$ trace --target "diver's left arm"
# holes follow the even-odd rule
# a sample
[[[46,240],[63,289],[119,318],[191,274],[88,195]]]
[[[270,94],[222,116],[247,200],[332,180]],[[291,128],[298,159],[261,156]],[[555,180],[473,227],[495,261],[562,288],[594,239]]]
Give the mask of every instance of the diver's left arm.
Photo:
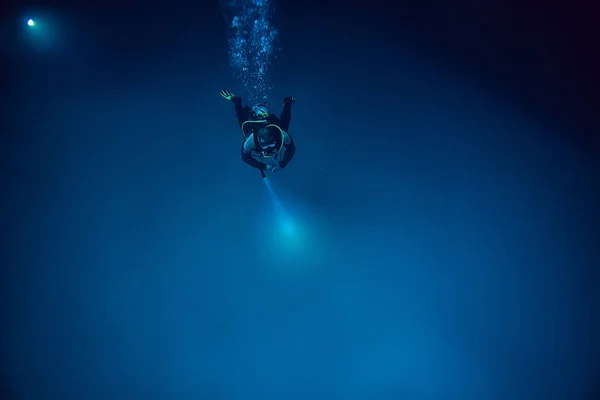
[[[279,164],[280,168],[284,169],[293,157],[295,153],[296,149],[294,141],[288,133],[285,133],[288,135],[289,139],[289,143],[284,143],[285,152],[283,158]]]
[[[286,97],[283,101],[283,109],[280,115],[279,121],[280,125],[280,126],[283,130],[288,131],[291,120],[291,105],[296,101],[295,98],[291,97]]]

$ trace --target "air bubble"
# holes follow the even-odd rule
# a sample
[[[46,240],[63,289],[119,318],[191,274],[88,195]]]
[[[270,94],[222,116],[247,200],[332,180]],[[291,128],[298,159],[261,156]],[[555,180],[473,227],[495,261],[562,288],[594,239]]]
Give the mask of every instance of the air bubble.
[[[273,45],[278,33],[269,20],[271,12],[271,0],[225,0],[233,15],[231,26],[232,28],[229,42],[230,46],[230,63],[234,70],[234,75],[244,83],[250,98],[261,98],[270,88],[266,80],[268,73],[268,69],[274,56],[273,51]]]

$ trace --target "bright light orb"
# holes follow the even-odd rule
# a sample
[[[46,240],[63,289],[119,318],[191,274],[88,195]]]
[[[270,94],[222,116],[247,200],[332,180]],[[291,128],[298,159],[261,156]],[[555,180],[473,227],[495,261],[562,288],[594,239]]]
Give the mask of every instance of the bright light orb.
[[[33,19],[29,19],[27,22],[27,25],[31,27],[35,26],[35,21]]]

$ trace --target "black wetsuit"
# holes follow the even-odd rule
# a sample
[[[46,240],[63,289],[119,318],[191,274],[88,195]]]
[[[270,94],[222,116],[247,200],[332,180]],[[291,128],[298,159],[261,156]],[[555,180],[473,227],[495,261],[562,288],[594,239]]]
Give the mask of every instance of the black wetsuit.
[[[278,126],[289,135],[288,131],[291,120],[291,102],[284,102],[284,106],[279,118],[274,113],[265,118],[260,118],[254,115],[250,106],[243,106],[241,97],[236,97],[231,100],[234,104],[237,119],[239,125],[242,130],[245,139],[257,131],[260,127],[271,124]],[[264,171],[267,167],[267,165],[257,160],[249,153],[244,150],[244,146],[242,144],[241,156],[243,161],[253,167]],[[285,150],[284,156],[279,165],[282,169],[286,167],[289,162],[295,154],[295,144],[292,138],[291,143],[284,144]],[[258,121],[256,124],[252,123],[243,124],[248,121],[253,121],[256,119]]]

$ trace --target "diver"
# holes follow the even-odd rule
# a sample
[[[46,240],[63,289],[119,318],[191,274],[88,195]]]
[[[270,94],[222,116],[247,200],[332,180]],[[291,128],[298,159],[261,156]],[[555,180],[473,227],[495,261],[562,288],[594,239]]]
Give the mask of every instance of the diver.
[[[283,109],[279,118],[269,110],[268,103],[257,104],[251,107],[247,105],[243,107],[241,97],[237,96],[225,88],[220,93],[223,98],[233,102],[238,123],[242,131],[244,140],[241,151],[241,159],[249,165],[260,170],[263,177],[265,170],[275,172],[285,168],[295,154],[295,144],[288,131],[291,120],[291,105],[296,101],[294,97],[284,97],[283,102]]]

